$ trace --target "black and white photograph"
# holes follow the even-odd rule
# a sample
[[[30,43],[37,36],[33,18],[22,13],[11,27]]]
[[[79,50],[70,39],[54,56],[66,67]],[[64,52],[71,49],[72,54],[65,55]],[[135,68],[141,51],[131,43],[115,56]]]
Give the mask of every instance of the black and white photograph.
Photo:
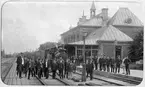
[[[143,0],[53,0],[1,0],[0,3],[1,8],[0,12],[1,36],[1,72],[1,80],[0,84],[5,85],[1,87],[8,86],[143,86],[144,70],[144,50],[143,52],[144,46],[144,24],[145,20],[143,20],[145,15],[144,2]]]

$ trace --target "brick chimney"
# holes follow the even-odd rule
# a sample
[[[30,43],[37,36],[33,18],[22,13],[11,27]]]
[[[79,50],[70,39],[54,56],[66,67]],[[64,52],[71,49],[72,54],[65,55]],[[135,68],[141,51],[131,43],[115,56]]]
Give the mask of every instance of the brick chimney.
[[[106,21],[108,18],[108,8],[103,8],[102,11],[102,17],[103,21]]]
[[[82,18],[79,18],[79,20],[78,25],[85,22],[87,20],[85,14],[84,16],[84,12],[83,10],[83,14]]]

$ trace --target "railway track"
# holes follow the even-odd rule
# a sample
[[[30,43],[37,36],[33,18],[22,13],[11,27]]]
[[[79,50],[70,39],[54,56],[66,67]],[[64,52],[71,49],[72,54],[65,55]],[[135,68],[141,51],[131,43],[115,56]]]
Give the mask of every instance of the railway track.
[[[4,61],[1,65],[3,66],[1,66],[2,70],[1,73],[2,71],[1,76],[3,83],[4,81],[6,78],[6,77],[11,69],[13,65],[13,64],[15,61],[15,59],[10,59],[12,60],[9,60],[5,62]]]
[[[57,77],[54,79],[53,80],[53,84],[49,82],[51,82],[51,79],[42,79],[38,78],[37,74],[35,77],[39,80],[42,85],[57,85],[57,87],[60,83],[62,86],[70,86],[70,84],[62,80]],[[49,74],[49,78],[52,78],[52,76],[53,75]],[[55,82],[55,83],[54,84],[54,82]]]
[[[98,80],[106,83],[107,83],[111,85],[118,86],[124,86],[124,85],[114,82],[113,82],[99,78],[95,77],[92,78],[95,79],[97,82]],[[85,85],[90,86],[103,86],[105,84],[101,85],[103,84],[97,84],[93,83],[89,84],[90,83],[85,83]],[[81,76],[82,74],[77,72],[74,74],[77,74]]]
[[[138,78],[138,80],[126,78],[113,75],[111,75],[111,78],[120,80],[126,82],[137,85],[141,83],[142,81],[143,80],[139,80]]]

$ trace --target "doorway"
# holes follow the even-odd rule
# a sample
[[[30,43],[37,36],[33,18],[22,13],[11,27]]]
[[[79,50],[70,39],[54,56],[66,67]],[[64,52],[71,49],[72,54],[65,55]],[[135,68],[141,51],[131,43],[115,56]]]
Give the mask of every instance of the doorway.
[[[119,55],[120,57],[121,58],[122,53],[121,55],[122,50],[122,46],[116,46],[115,49],[115,57],[116,59]]]

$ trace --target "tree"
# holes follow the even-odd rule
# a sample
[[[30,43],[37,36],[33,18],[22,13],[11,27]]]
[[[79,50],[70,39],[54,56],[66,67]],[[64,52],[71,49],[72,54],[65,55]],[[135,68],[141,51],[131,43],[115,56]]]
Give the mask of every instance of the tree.
[[[56,46],[56,43],[54,42],[45,42],[47,43],[40,44],[39,50],[45,50],[49,48],[52,48]]]
[[[143,59],[143,30],[142,30],[138,32],[134,39],[134,41],[130,44],[129,49],[129,55],[130,59],[134,62],[135,61],[139,61],[137,60]]]
[[[5,56],[5,51],[3,50],[1,50],[1,55],[3,59]]]

